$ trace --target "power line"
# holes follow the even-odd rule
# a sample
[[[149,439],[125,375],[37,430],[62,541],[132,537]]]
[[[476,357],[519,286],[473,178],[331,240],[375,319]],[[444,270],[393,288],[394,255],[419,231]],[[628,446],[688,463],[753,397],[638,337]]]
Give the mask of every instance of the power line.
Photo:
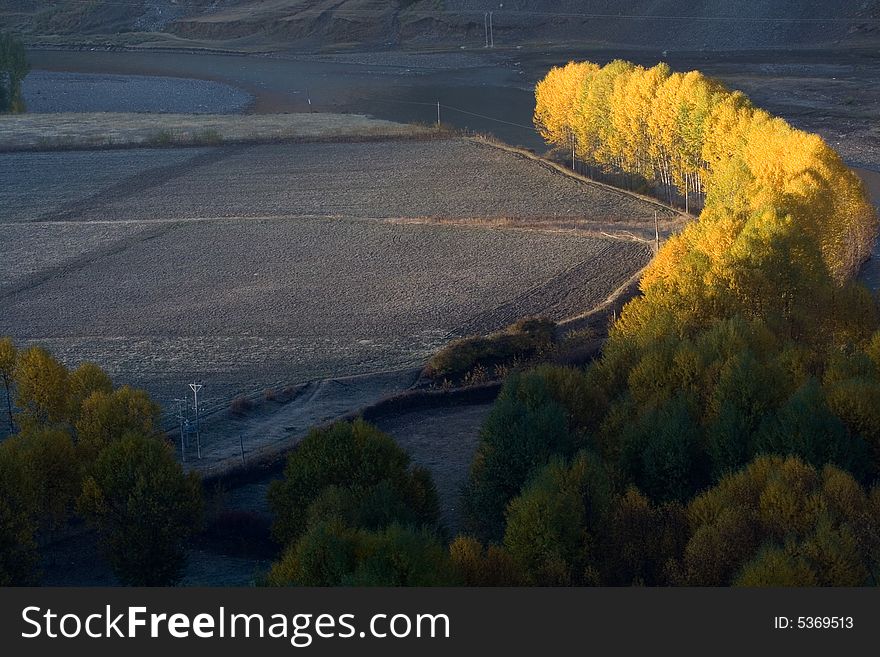
[[[385,99],[371,98],[366,101],[368,103],[374,102],[390,104],[402,104],[427,107],[439,107],[443,109],[448,110],[498,123],[517,127],[536,132],[534,126],[522,124],[491,116],[436,102],[412,101],[396,99],[383,98]]]
[[[529,126],[493,117],[446,105],[442,105],[443,108],[453,111],[472,116],[499,123],[513,126],[535,131],[534,126]]]

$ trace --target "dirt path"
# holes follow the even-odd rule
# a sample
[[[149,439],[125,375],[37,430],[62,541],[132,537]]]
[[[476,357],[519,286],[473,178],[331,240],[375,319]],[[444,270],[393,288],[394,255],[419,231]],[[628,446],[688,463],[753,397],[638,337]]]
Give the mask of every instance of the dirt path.
[[[189,439],[186,454],[186,467],[208,476],[255,462],[263,462],[294,447],[308,432],[310,428],[325,423],[372,404],[409,388],[419,376],[420,369],[408,369],[399,371],[312,381],[298,386],[288,392],[279,390],[275,399],[257,398],[248,402],[252,405],[247,411],[236,414],[225,408],[219,409],[203,421],[202,459],[197,459],[197,447],[192,435]],[[180,442],[179,433],[173,433],[176,444]]]

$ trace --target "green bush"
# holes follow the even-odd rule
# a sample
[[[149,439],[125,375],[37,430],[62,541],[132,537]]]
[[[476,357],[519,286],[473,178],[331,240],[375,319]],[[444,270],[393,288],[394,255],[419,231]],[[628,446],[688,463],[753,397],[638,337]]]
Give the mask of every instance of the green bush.
[[[196,144],[208,146],[219,145],[223,143],[224,139],[221,133],[217,129],[211,128],[206,128],[194,134],[192,141]]]
[[[152,133],[147,137],[146,142],[148,145],[158,147],[164,147],[173,145],[176,140],[175,134],[170,129],[161,129]]]
[[[392,438],[365,422],[359,420],[351,423],[337,423],[326,429],[313,429],[291,454],[286,465],[283,479],[272,483],[269,492],[269,503],[275,515],[273,534],[280,543],[288,544],[296,540],[306,529],[311,517],[326,513],[353,523],[365,523],[373,528],[394,522],[437,527],[437,497],[432,481],[425,471],[411,466],[409,457]],[[313,504],[317,505],[315,511],[310,510]]]
[[[725,477],[715,486],[693,499],[687,506],[689,537],[679,569],[679,583],[704,586],[815,584],[826,586],[848,586],[875,585],[880,568],[880,541],[876,529],[880,524],[880,491],[874,489],[870,495],[846,472],[828,464],[819,470],[794,457],[764,456],[756,459],[741,471]]]
[[[449,585],[455,582],[448,554],[434,534],[425,529],[412,529],[394,525],[375,531],[353,528],[336,519],[313,524],[270,570],[267,583],[276,586],[426,586]]]
[[[495,367],[524,362],[550,353],[555,345],[555,323],[547,319],[530,318],[521,320],[502,331],[485,336],[477,336],[460,339],[449,344],[431,358],[425,370],[425,375],[436,381],[450,380],[456,382],[463,381],[467,374],[479,367],[491,372]]]
[[[504,512],[507,505],[520,491],[529,478],[555,455],[566,457],[572,455],[580,445],[577,436],[571,431],[567,411],[558,400],[554,398],[548,381],[538,372],[528,372],[511,376],[506,382],[481,431],[481,439],[471,470],[464,501],[465,517],[470,530],[481,540],[499,540],[504,532]]]
[[[0,114],[9,112],[14,113],[20,113],[25,111],[25,106],[22,94],[22,82],[29,72],[30,68],[23,43],[13,35],[0,32]]]
[[[612,485],[607,473],[588,456],[582,453],[569,465],[557,458],[540,470],[519,496],[512,500],[508,507],[504,546],[519,566],[527,582],[536,585],[572,585],[588,583],[588,574],[595,568],[597,535],[601,519],[607,514],[612,495]]]
[[[105,552],[116,576],[123,584],[139,586],[166,586],[179,582],[186,562],[188,539],[199,528],[202,512],[201,486],[196,474],[185,475],[169,446],[156,438],[130,434],[113,442],[102,451],[83,485],[83,491],[78,503],[79,509],[97,528]]]

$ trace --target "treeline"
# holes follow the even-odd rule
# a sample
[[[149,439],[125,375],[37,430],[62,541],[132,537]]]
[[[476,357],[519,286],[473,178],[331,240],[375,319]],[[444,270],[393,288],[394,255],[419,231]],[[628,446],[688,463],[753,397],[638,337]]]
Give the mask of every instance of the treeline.
[[[100,544],[117,579],[127,585],[169,585],[180,580],[185,565],[187,540],[198,528],[202,512],[201,482],[193,475],[185,475],[159,428],[159,408],[144,392],[126,386],[115,388],[107,374],[94,364],[86,363],[70,371],[39,346],[18,351],[9,337],[0,339],[0,378],[7,401],[4,409],[10,433],[0,444],[0,586],[39,584],[41,555],[52,548],[52,541],[76,529],[77,521],[85,521],[97,530]]]
[[[880,566],[880,326],[876,298],[851,281],[877,234],[877,218],[860,182],[820,138],[796,130],[698,73],[676,74],[663,65],[649,69],[617,61],[608,65],[572,64],[552,71],[537,87],[536,124],[550,142],[574,149],[576,159],[665,183],[704,208],[699,218],[665,243],[641,279],[641,295],[627,305],[612,328],[601,358],[584,370],[545,366],[509,377],[484,426],[463,499],[466,533],[449,542],[420,501],[428,498],[427,477],[395,466],[390,482],[418,478],[421,492],[411,498],[404,483],[350,487],[347,476],[323,474],[324,492],[282,512],[279,501],[293,499],[284,489],[300,490],[303,473],[336,472],[328,455],[301,464],[291,459],[286,480],[273,495],[280,519],[296,513],[295,530],[278,536],[292,545],[269,578],[275,584],[369,584],[566,585],[878,585]],[[355,472],[376,460],[365,451],[345,472]]]
[[[596,170],[621,173],[652,182],[671,199],[674,191],[688,207],[711,207],[715,221],[741,221],[756,214],[775,213],[781,218],[790,214],[800,230],[810,230],[828,268],[838,282],[852,276],[869,254],[876,231],[876,217],[857,177],[843,164],[838,155],[817,136],[790,127],[786,122],[754,107],[741,92],[733,92],[697,71],[677,73],[663,63],[648,69],[619,60],[602,67],[589,62],[573,63],[552,69],[536,88],[535,126],[547,141],[571,152],[574,166],[581,162]],[[727,237],[715,250],[724,252],[741,226],[715,226]]]
[[[698,73],[674,74],[663,65],[647,69],[616,61],[605,67],[576,63],[553,71],[538,85],[536,123],[551,140],[573,139],[579,156],[645,176],[666,177],[684,193],[705,194],[701,217],[665,243],[641,280],[642,295],[628,304],[612,328],[601,358],[585,372],[543,369],[509,381],[483,433],[467,499],[473,532],[486,542],[500,541],[537,583],[756,584],[876,584],[880,554],[880,337],[876,299],[850,279],[869,252],[877,230],[877,217],[860,182],[818,137],[797,131]]]
[[[0,113],[21,113],[25,111],[25,105],[22,93],[22,83],[30,70],[24,46],[20,40],[13,36],[5,33],[0,33]]]

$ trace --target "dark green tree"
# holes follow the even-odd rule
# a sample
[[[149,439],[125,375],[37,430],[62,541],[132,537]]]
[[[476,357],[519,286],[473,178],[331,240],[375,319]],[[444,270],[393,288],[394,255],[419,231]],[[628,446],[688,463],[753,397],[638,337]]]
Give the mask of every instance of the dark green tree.
[[[277,586],[435,586],[455,583],[454,573],[448,554],[436,536],[426,529],[405,528],[395,524],[376,531],[353,528],[335,518],[312,525],[284,554],[269,572],[268,583]]]
[[[113,442],[102,451],[83,485],[83,491],[78,504],[80,510],[97,528],[106,554],[116,576],[123,584],[139,586],[171,585],[179,581],[186,563],[186,551],[189,538],[199,527],[202,513],[202,494],[200,482],[195,474],[185,474],[169,446],[156,438],[130,434]]]
[[[858,435],[851,434],[841,420],[829,410],[824,392],[816,379],[811,379],[791,396],[778,412],[764,423],[755,437],[754,453],[768,453],[796,456],[815,467],[820,467],[828,463],[836,465],[852,473],[857,479],[864,480],[871,466],[871,457],[868,443]]]
[[[8,429],[10,434],[15,431],[12,402],[13,396],[13,383],[17,359],[17,351],[10,337],[4,337],[0,339],[0,380],[2,380],[6,402],[6,410],[8,422]]]
[[[351,526],[364,526],[376,529],[394,522],[416,526],[437,527],[437,499],[435,489],[428,473],[421,468],[411,466],[409,457],[392,438],[364,421],[359,420],[351,423],[338,423],[326,429],[313,429],[289,457],[283,479],[272,484],[269,491],[269,503],[275,515],[273,532],[279,543],[289,544],[303,534],[312,518],[334,517]]]
[[[546,380],[539,373],[531,372],[512,376],[508,379],[481,431],[481,441],[472,465],[465,497],[465,516],[470,530],[481,540],[496,541],[502,537],[504,530],[504,514],[507,504],[518,495],[531,476],[555,455],[570,457],[578,444],[569,427],[568,412],[553,396]]]
[[[25,106],[22,94],[22,82],[30,70],[24,46],[20,40],[12,35],[0,32],[0,113],[20,113],[25,111]]]
[[[30,478],[21,451],[7,440],[0,444],[0,586],[14,586],[35,585],[38,580],[37,566],[38,556],[35,534],[37,529],[38,507],[37,490]]]
[[[504,536],[504,546],[520,567],[526,580],[535,585],[568,585],[590,583],[590,573],[595,571],[596,551],[596,538],[602,518],[607,514],[612,495],[610,479],[602,467],[585,454],[580,454],[569,467],[558,457],[541,469],[519,496],[512,500],[508,508],[507,524]]]
[[[687,500],[709,482],[709,463],[702,431],[692,409],[692,403],[679,395],[655,410],[646,413],[629,427],[624,434],[621,464],[625,474],[652,499],[658,501]]]

